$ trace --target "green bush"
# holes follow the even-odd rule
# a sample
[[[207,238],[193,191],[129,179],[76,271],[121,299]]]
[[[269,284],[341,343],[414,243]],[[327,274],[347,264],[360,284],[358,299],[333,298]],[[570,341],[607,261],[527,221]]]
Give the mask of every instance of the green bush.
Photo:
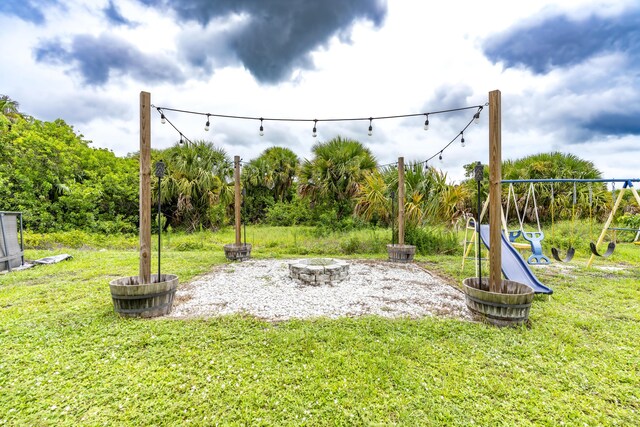
[[[265,224],[275,226],[288,226],[304,224],[308,223],[311,216],[309,208],[305,201],[297,200],[290,203],[282,202],[278,202],[268,208],[266,214]]]
[[[457,236],[454,232],[444,229],[432,227],[410,227],[405,232],[405,243],[416,246],[417,252],[421,255],[446,254],[450,255],[458,253],[460,249]]]

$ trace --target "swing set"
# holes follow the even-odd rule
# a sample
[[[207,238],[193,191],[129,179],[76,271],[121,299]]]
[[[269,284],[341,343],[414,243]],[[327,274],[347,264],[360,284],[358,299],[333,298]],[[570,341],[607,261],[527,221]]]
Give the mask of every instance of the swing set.
[[[528,206],[529,196],[533,200],[534,210],[540,234],[534,232],[523,236],[527,241],[529,236],[532,241],[532,250],[537,248],[537,243],[542,241],[544,235],[540,228],[533,184],[538,183],[551,183],[551,203],[552,237],[554,233],[555,199],[554,183],[573,183],[572,211],[571,218],[572,222],[570,244],[565,257],[561,256],[558,248],[551,248],[553,258],[560,262],[570,262],[575,254],[575,229],[577,196],[576,183],[589,183],[589,205],[590,233],[593,237],[592,231],[594,222],[593,207],[593,196],[592,183],[604,182],[612,184],[612,196],[613,206],[598,238],[595,242],[590,242],[591,255],[587,263],[587,267],[591,266],[596,257],[607,258],[613,254],[616,248],[615,239],[609,242],[604,253],[599,252],[598,248],[603,244],[608,231],[633,231],[637,233],[635,240],[637,241],[640,236],[640,229],[611,227],[612,222],[626,192],[630,190],[640,208],[640,196],[633,186],[633,182],[640,182],[640,179],[525,179],[521,180],[503,180],[502,184],[509,184],[511,192],[512,184],[526,183],[530,185],[525,204],[523,215],[519,214],[516,205],[516,213],[518,214],[521,230],[523,229],[524,215]],[[616,196],[615,182],[622,182],[623,186]],[[517,237],[518,231],[509,233],[510,239],[512,234]],[[515,195],[512,191],[509,196],[516,200]]]

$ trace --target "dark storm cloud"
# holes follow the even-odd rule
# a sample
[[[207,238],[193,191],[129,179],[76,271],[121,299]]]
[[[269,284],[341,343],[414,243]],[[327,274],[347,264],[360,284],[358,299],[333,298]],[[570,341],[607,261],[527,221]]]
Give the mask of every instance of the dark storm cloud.
[[[113,0],[110,0],[107,7],[103,10],[105,15],[110,22],[115,25],[119,25],[130,26],[134,24],[129,20],[122,15],[118,8],[115,4]]]
[[[45,21],[45,16],[42,11],[47,7],[58,4],[57,0],[0,0],[0,14],[13,15],[23,20],[37,24],[43,24]]]
[[[353,25],[357,20],[367,20],[378,26],[382,24],[387,11],[386,0],[327,0],[323,1],[287,0],[138,0],[147,5],[157,7],[171,7],[182,20],[196,22],[204,28],[215,22],[239,16],[243,18],[244,23],[222,33],[218,32],[210,39],[223,47],[212,51],[209,43],[204,43],[200,40],[182,40],[182,47],[188,52],[187,59],[200,68],[204,63],[211,67],[219,63],[241,62],[260,82],[273,83],[288,79],[295,68],[312,69],[313,65],[308,53],[326,44],[335,35],[346,41]],[[228,56],[214,58],[215,54]]]
[[[592,118],[584,124],[584,128],[599,134],[613,135],[617,136],[632,135],[640,135],[640,109],[639,109],[625,113],[617,113],[603,112]]]
[[[114,74],[121,75],[128,75],[139,80],[155,82],[160,81],[184,82],[184,76],[180,70],[171,60],[154,55],[146,54],[126,41],[122,39],[107,35],[102,35],[97,37],[86,35],[74,36],[69,46],[65,46],[58,40],[49,41],[36,49],[35,54],[37,61],[55,64],[72,64],[75,70],[79,71],[86,83],[93,85],[100,85],[106,83]]]
[[[585,19],[571,19],[565,16],[551,16],[535,23],[519,25],[501,34],[488,38],[483,47],[485,55],[493,62],[503,62],[506,68],[523,66],[538,74],[546,73],[557,67],[565,67],[578,64],[592,57],[611,52],[619,52],[635,58],[635,66],[640,65],[637,59],[640,54],[640,9],[627,11],[619,16],[591,16]]]

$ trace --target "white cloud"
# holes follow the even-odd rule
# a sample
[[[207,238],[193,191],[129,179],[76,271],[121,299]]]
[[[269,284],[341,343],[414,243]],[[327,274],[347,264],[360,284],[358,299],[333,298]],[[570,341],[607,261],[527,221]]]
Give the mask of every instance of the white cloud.
[[[637,176],[637,165],[620,160],[637,156],[638,136],[614,137],[579,134],[575,125],[584,117],[609,110],[611,100],[630,95],[622,90],[626,81],[609,82],[605,79],[611,67],[624,66],[624,58],[612,56],[597,57],[577,66],[540,75],[491,63],[481,52],[482,41],[491,34],[503,31],[523,20],[561,10],[578,17],[594,11],[608,15],[634,5],[631,1],[601,1],[593,0],[525,2],[495,1],[461,3],[389,0],[386,20],[379,29],[367,21],[356,23],[347,44],[335,36],[327,44],[311,53],[314,70],[295,70],[292,81],[268,85],[261,84],[215,40],[223,30],[212,24],[203,28],[191,22],[177,21],[173,12],[143,6],[135,0],[116,1],[120,13],[138,25],[110,27],[100,10],[107,2],[96,8],[95,2],[77,0],[46,12],[47,25],[40,27],[0,14],[0,41],[5,59],[0,65],[3,82],[0,91],[20,102],[22,110],[44,120],[64,118],[97,146],[109,148],[121,156],[138,149],[138,92],[151,91],[153,104],[219,114],[273,117],[313,118],[360,117],[424,112],[439,109],[456,90],[467,90],[466,105],[485,104],[489,90],[500,89],[503,95],[503,158],[512,158],[553,150],[570,152],[594,162],[607,176]],[[339,135],[359,140],[370,148],[380,163],[389,163],[404,155],[406,161],[422,160],[436,153],[460,131],[474,113],[432,117],[430,131],[422,130],[423,118],[375,121],[373,137],[366,136],[367,122],[342,123],[324,122],[318,123],[319,138],[311,138],[312,123],[265,122],[265,137],[258,137],[258,122],[212,118],[212,132],[204,133],[204,117],[170,113],[171,120],[191,139],[209,138],[233,155],[249,160],[271,145],[289,145],[301,158],[308,157],[314,143]],[[125,75],[111,80],[103,87],[88,86],[68,67],[35,62],[33,51],[43,41],[57,38],[68,40],[78,34],[106,35],[123,38],[145,54],[172,57],[188,79],[183,83],[154,82]],[[467,148],[456,142],[443,153],[441,167],[456,181],[463,177],[462,165],[478,160],[488,162],[488,109],[484,109],[480,125],[473,124],[465,134]],[[179,138],[168,125],[162,126],[153,112],[153,147],[166,148]],[[208,67],[199,68],[189,64],[186,57],[200,54],[184,47],[205,43],[217,57],[203,59]],[[223,21],[225,31],[233,31],[234,25]]]

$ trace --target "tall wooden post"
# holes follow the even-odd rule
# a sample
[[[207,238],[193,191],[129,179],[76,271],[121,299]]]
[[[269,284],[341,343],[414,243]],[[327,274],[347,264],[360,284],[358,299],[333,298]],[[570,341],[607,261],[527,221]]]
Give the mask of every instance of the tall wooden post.
[[[235,187],[235,201],[234,205],[235,217],[235,242],[236,246],[241,246],[241,201],[240,178],[240,156],[234,156],[234,163],[235,171],[234,169]]]
[[[150,158],[151,126],[150,118],[151,112],[150,92],[140,92],[140,154],[139,158],[140,172],[139,207],[139,235],[140,255],[139,278],[139,284],[148,284],[151,280],[151,156]]]
[[[489,290],[492,292],[500,292],[502,287],[501,264],[501,165],[502,158],[501,153],[501,92],[497,90],[489,92],[489,195],[490,255],[489,256],[490,263]]]
[[[404,157],[399,157],[398,160],[398,245],[405,245],[404,233],[405,234],[404,230],[405,196],[404,169]]]

